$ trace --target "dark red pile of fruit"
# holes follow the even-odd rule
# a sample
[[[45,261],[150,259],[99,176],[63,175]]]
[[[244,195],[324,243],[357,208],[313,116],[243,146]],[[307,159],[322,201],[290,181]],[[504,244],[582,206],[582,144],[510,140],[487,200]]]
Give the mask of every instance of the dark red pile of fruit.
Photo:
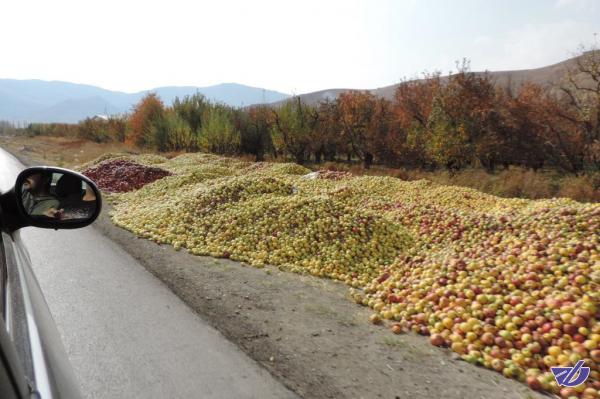
[[[105,161],[84,171],[83,174],[93,180],[101,190],[111,192],[125,192],[138,189],[149,183],[170,175],[171,173],[163,169],[141,165],[137,163],[122,159]]]

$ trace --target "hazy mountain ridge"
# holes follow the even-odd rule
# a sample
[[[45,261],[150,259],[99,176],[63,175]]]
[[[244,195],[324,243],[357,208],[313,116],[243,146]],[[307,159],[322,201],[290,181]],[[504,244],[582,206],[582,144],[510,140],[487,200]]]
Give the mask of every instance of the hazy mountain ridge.
[[[548,88],[556,88],[562,81],[568,71],[576,66],[576,62],[579,57],[574,57],[551,65],[538,68],[518,70],[498,71],[487,71],[490,76],[497,86],[515,89],[525,82],[529,82],[541,85]],[[312,92],[299,95],[302,101],[309,104],[314,104],[328,99],[332,100],[344,92],[357,90],[346,88],[336,88]],[[393,85],[367,90],[376,95],[391,100],[393,99],[397,88],[403,83],[398,83]],[[282,104],[285,100],[282,101],[272,105]],[[474,72],[478,74],[482,74],[486,72]],[[441,80],[445,80],[445,75]]]
[[[177,97],[183,97],[198,92],[203,94],[210,100],[224,103],[234,106],[246,106],[263,103],[275,105],[281,104],[292,96],[274,91],[232,83],[226,83],[205,87],[181,86],[168,86],[132,93],[107,90],[95,86],[57,81],[0,79],[0,120],[24,122],[76,122],[86,117],[101,114],[116,114],[128,112],[143,96],[150,92],[156,92],[168,106]],[[577,56],[558,63],[540,68],[508,71],[495,71],[487,72],[498,86],[516,88],[524,82],[536,83],[550,88],[558,86],[568,70],[576,65]],[[327,99],[333,100],[342,92],[355,90],[346,88],[338,88],[312,92],[298,95],[305,103],[314,104]],[[402,83],[369,90],[374,94],[392,100],[397,87]]]
[[[0,79],[0,120],[5,120],[19,122],[76,122],[87,117],[99,114],[116,114],[128,112],[143,96],[150,92],[156,92],[166,104],[171,104],[175,97],[182,97],[199,92],[212,101],[221,102],[234,106],[242,106],[260,103],[267,103],[280,101],[288,98],[289,94],[233,83],[227,83],[205,87],[183,86],[168,86],[132,93],[127,93],[109,90],[90,85],[58,81]]]

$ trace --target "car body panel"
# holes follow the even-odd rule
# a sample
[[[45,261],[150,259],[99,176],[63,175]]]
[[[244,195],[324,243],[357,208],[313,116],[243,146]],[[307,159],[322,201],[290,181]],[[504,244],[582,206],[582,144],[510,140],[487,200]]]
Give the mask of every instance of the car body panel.
[[[0,318],[0,397],[4,399],[16,399],[30,396],[30,390],[25,378],[25,374],[22,368],[13,342],[8,334],[6,327],[2,318]]]
[[[7,330],[15,345],[25,371],[26,375],[41,398],[76,398],[81,397],[78,385],[62,343],[58,332],[31,266],[29,255],[20,238],[18,230],[10,235],[2,233],[3,243],[7,266],[7,301],[6,312]]]
[[[7,214],[2,215],[2,208],[0,204],[0,285],[2,320],[3,337],[0,355],[4,361],[3,368],[10,374],[17,370],[20,380],[15,383],[22,391],[23,383],[28,385],[28,394],[21,397],[48,398],[82,398],[80,389],[57,329],[32,268],[28,252],[20,237],[19,230],[12,231],[4,224]],[[20,162],[0,149],[4,158],[10,164],[8,170],[0,171],[0,195],[9,192],[14,185],[18,174],[23,168]],[[17,207],[9,206],[11,212]]]

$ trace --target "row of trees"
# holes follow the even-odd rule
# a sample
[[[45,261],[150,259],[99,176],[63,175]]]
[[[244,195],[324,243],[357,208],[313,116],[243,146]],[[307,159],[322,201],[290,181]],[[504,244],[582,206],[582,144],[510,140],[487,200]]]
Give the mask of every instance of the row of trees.
[[[10,122],[6,121],[1,121],[0,119],[0,135],[13,135],[18,133],[18,126]]]
[[[374,163],[395,167],[457,170],[470,166],[480,166],[490,171],[513,164],[535,169],[550,167],[569,173],[600,169],[600,51],[583,53],[559,90],[552,90],[527,82],[515,90],[496,86],[488,74],[470,72],[466,62],[460,65],[457,73],[443,77],[439,74],[430,74],[419,80],[405,81],[398,85],[394,98],[390,100],[376,96],[369,92],[354,91],[343,93],[336,99],[314,105],[306,104],[296,97],[278,107],[258,106],[247,108],[235,108],[209,102],[199,94],[174,101],[171,106],[165,106],[155,94],[150,94],[140,101],[130,115],[120,118],[85,120],[76,127],[78,136],[98,141],[116,140],[161,151],[208,151],[221,154],[251,154],[259,161],[266,157],[287,158],[299,163],[345,160],[361,161],[368,168]]]

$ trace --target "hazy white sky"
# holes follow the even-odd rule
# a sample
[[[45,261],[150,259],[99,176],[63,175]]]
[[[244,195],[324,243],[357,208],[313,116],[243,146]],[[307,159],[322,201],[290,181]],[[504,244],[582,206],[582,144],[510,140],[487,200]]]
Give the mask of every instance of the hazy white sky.
[[[570,57],[580,44],[594,42],[594,33],[600,33],[600,0],[442,0],[436,1],[418,0],[297,0],[241,1],[225,0],[204,1],[58,0],[3,0],[0,5],[0,78],[60,80],[97,85],[105,88],[130,92],[166,85],[186,85],[205,86],[225,82],[234,82],[292,93],[299,93],[335,87],[371,88],[393,84],[403,77],[412,77],[424,70],[451,70],[456,59],[469,58],[473,69],[519,69],[543,66]]]

